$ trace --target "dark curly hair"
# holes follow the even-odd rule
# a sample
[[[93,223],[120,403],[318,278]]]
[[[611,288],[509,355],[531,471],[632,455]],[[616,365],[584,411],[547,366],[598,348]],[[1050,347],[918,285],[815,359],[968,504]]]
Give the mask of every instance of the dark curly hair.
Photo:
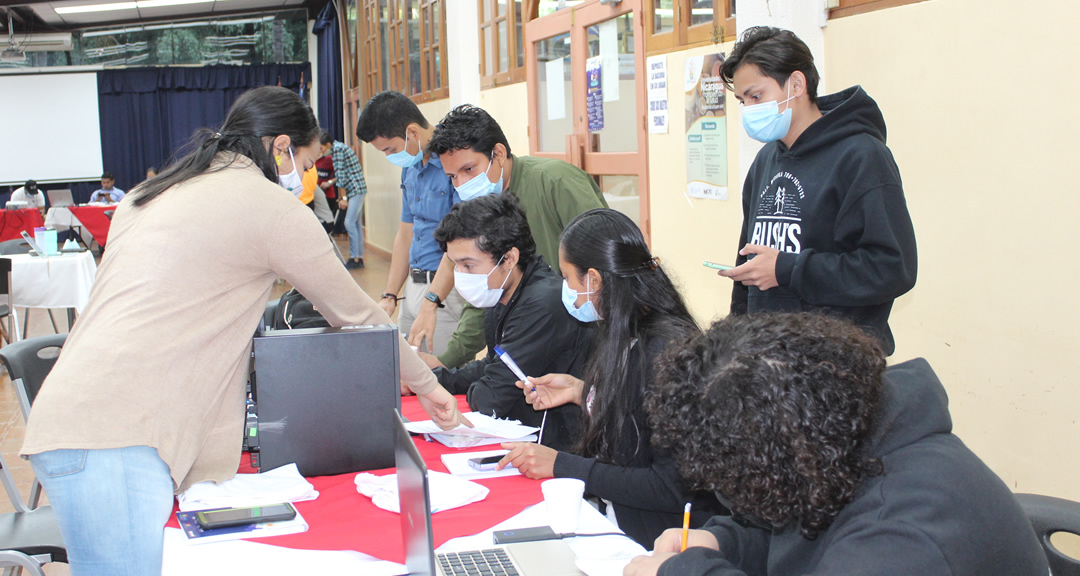
[[[438,156],[459,150],[468,149],[490,157],[496,144],[503,144],[508,157],[511,152],[510,145],[500,126],[491,115],[481,108],[464,103],[450,111],[436,126],[427,149],[429,153]]]
[[[444,253],[448,243],[460,239],[474,239],[480,251],[490,255],[493,262],[497,262],[514,247],[518,248],[519,256],[517,267],[524,272],[537,251],[525,214],[514,194],[491,194],[454,205],[433,233],[434,238]]]
[[[791,31],[767,26],[749,27],[735,45],[730,56],[725,59],[720,71],[721,78],[729,90],[733,90],[733,76],[738,69],[745,65],[756,65],[762,74],[773,79],[782,87],[794,71],[801,71],[806,78],[806,88],[810,102],[817,103],[817,89],[820,77],[815,65],[813,55],[808,46]]]
[[[797,522],[804,537],[812,539],[828,528],[839,512],[851,501],[862,479],[882,473],[881,461],[868,456],[867,445],[875,426],[876,409],[881,396],[885,359],[880,347],[860,329],[843,321],[814,314],[757,314],[730,316],[713,324],[706,333],[668,350],[662,358],[653,393],[645,400],[656,443],[670,448],[684,478],[696,489],[714,490],[729,500],[732,513],[762,521],[778,528]]]

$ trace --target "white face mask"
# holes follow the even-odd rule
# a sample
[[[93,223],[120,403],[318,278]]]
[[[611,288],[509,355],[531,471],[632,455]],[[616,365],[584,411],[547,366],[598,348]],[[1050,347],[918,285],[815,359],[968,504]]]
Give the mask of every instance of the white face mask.
[[[289,150],[290,158],[292,161],[293,167],[293,171],[286,175],[279,174],[279,183],[282,187],[292,192],[298,199],[302,192],[302,178],[297,168],[293,154],[290,146]]]
[[[495,306],[502,297],[505,285],[509,278],[509,271],[501,286],[496,289],[488,289],[488,278],[494,271],[498,269],[505,257],[504,255],[498,262],[493,270],[486,274],[472,274],[456,271],[454,272],[455,282],[455,287],[462,298],[472,305],[478,308],[487,308]]]

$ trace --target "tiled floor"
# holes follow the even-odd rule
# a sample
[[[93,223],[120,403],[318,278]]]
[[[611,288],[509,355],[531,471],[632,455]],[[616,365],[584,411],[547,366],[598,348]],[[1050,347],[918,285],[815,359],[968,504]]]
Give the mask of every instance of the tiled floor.
[[[29,463],[17,456],[24,437],[25,426],[14,389],[4,369],[0,368],[0,451],[9,470],[14,478],[24,502],[28,496],[33,478],[33,473]],[[352,276],[369,295],[376,298],[383,292],[390,262],[369,251],[365,256],[365,269],[351,271]],[[29,337],[50,334],[54,331],[45,311],[39,310],[30,310]],[[68,567],[62,564],[50,564],[45,567],[47,575],[68,576]],[[276,285],[271,297],[275,300],[291,287],[282,281]],[[57,309],[54,313],[61,331],[66,331],[66,321],[64,312]],[[0,513],[12,512],[13,508],[6,497],[0,496]],[[347,239],[338,238],[337,244],[347,256],[348,250]],[[47,503],[47,497],[43,496],[43,503]],[[23,311],[19,309],[21,321]]]

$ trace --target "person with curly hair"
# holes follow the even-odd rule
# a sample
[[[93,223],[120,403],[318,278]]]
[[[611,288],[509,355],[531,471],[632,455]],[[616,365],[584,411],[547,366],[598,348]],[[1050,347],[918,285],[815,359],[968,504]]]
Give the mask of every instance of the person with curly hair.
[[[511,463],[529,478],[567,477],[583,480],[588,493],[608,501],[620,529],[646,547],[667,528],[680,525],[684,504],[693,501],[693,526],[700,526],[714,514],[726,512],[711,494],[688,491],[669,455],[654,449],[642,401],[652,381],[655,360],[666,347],[700,332],[681,295],[656,258],[652,256],[638,227],[626,215],[611,209],[594,209],[579,216],[568,224],[562,235],[560,253],[564,306],[573,317],[596,325],[596,334],[583,380],[567,374],[547,374],[518,383],[528,403],[538,410],[576,404],[585,407],[584,432],[572,451],[559,452],[533,443],[503,443],[511,451],[498,466]]]
[[[1042,576],[1048,573],[1047,560],[1023,511],[1004,482],[953,434],[945,390],[928,363],[920,358],[887,368],[881,348],[858,328],[837,319],[806,313],[730,316],[717,322],[705,333],[670,351],[662,358],[654,393],[646,403],[656,443],[671,450],[682,474],[697,489],[714,490],[733,515],[713,518],[700,530],[690,531],[687,550],[681,553],[681,530],[669,530],[656,540],[652,557],[638,557],[627,566],[625,576],[760,575],[777,576],[811,575]]]

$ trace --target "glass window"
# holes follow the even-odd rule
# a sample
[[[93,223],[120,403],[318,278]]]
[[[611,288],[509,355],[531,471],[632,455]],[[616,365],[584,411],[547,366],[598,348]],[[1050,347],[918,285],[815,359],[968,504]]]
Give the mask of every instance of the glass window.
[[[524,24],[536,15],[535,4],[531,16],[523,0],[477,0],[478,4],[480,39],[482,87],[487,88],[525,80],[524,35]]]
[[[645,29],[651,32],[646,37],[646,50],[650,53],[664,52],[687,46],[695,46],[721,42],[735,38],[736,33],[735,20],[735,0],[652,0],[650,9],[645,10],[646,25]]]
[[[365,91],[369,96],[384,90],[396,90],[422,101],[446,96],[446,76],[441,63],[445,61],[445,0],[364,0],[361,27],[366,33],[362,54],[367,64],[365,72]]]

